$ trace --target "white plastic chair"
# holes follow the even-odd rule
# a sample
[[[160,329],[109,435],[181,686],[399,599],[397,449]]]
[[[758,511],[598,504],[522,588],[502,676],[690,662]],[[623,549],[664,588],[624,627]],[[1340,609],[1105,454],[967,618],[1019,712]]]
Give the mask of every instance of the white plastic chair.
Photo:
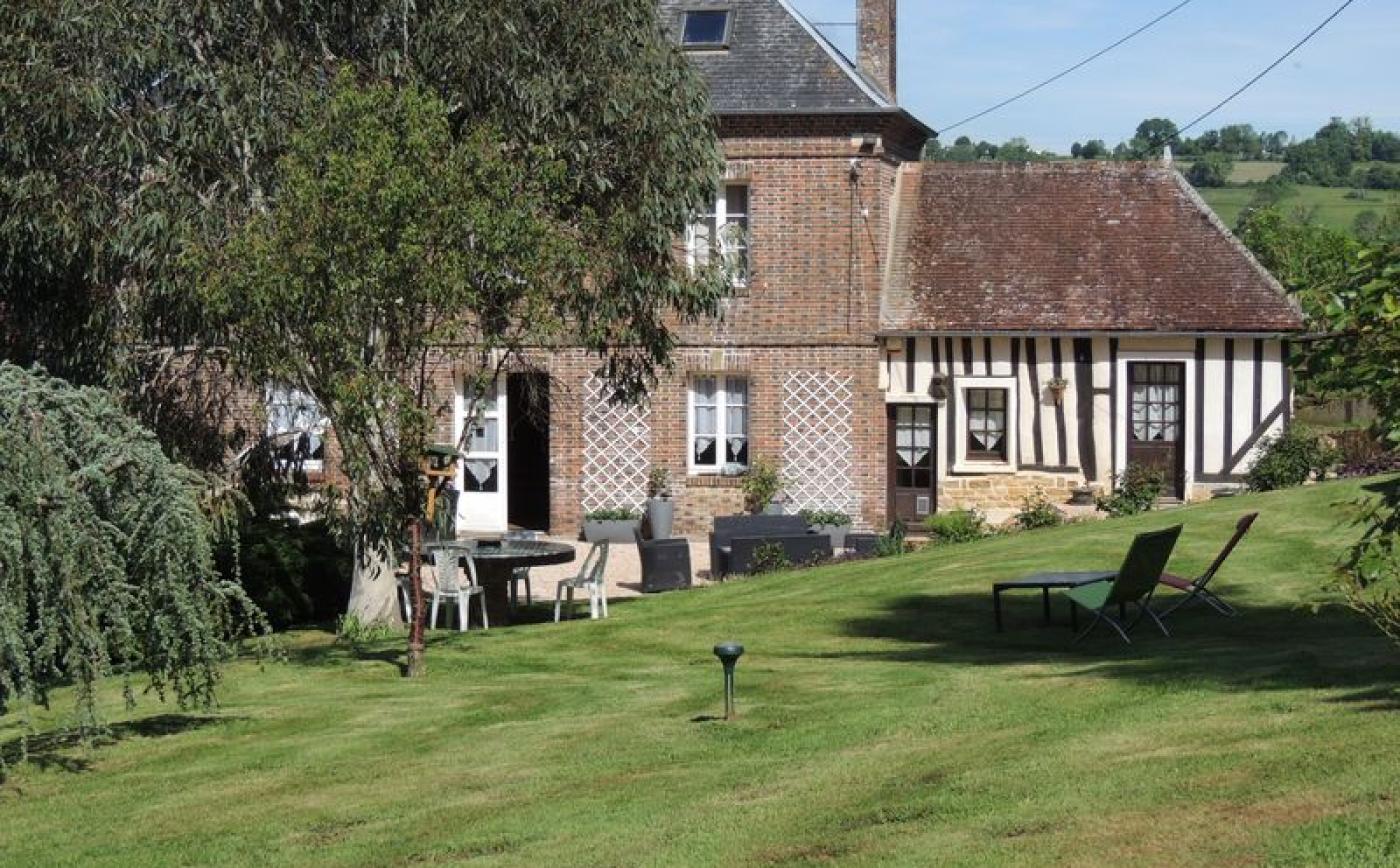
[[[435,630],[440,603],[444,600],[455,601],[458,610],[459,632],[469,630],[469,605],[472,598],[477,598],[479,605],[483,629],[489,629],[484,589],[478,582],[471,547],[459,546],[437,548],[432,552],[437,582],[433,594],[428,626]],[[464,575],[459,565],[459,558],[466,560],[465,583],[463,579]]]
[[[609,542],[605,540],[594,544],[585,559],[578,575],[561,581],[556,589],[556,595],[554,619],[557,624],[561,618],[561,605],[566,592],[568,602],[572,608],[575,589],[582,590],[589,594],[590,619],[608,618],[608,610],[605,578],[604,574],[608,551]]]

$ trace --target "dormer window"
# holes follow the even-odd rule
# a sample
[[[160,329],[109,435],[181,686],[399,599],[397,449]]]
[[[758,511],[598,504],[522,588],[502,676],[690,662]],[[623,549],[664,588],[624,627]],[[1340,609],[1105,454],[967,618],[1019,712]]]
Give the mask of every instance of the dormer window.
[[[732,17],[731,11],[727,9],[686,10],[682,16],[681,39],[682,47],[688,49],[716,49],[728,47]]]

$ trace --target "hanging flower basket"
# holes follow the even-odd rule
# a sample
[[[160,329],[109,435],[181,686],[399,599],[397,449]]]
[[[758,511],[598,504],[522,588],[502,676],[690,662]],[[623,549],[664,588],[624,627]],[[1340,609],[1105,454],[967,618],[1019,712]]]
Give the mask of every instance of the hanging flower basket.
[[[1068,382],[1065,378],[1059,377],[1052,377],[1046,385],[1055,404],[1062,404],[1064,396],[1068,386]]]

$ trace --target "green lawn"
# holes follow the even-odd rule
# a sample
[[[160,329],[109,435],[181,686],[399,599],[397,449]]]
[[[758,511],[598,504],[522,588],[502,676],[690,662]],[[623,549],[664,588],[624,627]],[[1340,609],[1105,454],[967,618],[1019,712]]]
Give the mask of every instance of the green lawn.
[[[857,864],[1396,864],[1399,859],[1400,653],[1336,603],[1326,589],[1330,567],[1350,534],[1342,505],[1362,495],[1362,483],[1345,482],[947,548],[909,557],[731,582],[725,586],[617,604],[611,620],[434,636],[427,681],[402,680],[398,642],[356,652],[315,631],[289,635],[287,662],[231,667],[217,714],[185,716],[143,697],[137,718],[116,723],[116,741],[93,749],[49,739],[0,789],[0,865],[192,864],[393,865],[413,863],[734,865],[839,862]],[[1040,627],[1035,597],[1010,600],[1008,633],[993,633],[988,589],[992,580],[1037,570],[1113,565],[1134,531],[1186,522],[1173,567],[1179,573],[1202,568],[1247,508],[1263,514],[1217,583],[1245,611],[1233,622],[1203,610],[1177,616],[1170,640],[1141,627],[1129,648],[1106,630],[1075,646],[1066,627]],[[706,720],[720,709],[720,671],[709,646],[730,637],[748,645],[739,671],[740,721]],[[0,739],[12,752],[18,721],[4,719]]]
[[[1370,209],[1382,217],[1387,210],[1400,202],[1400,191],[1365,190],[1366,199],[1348,199],[1349,189],[1311,186],[1295,186],[1279,205],[1287,212],[1297,208],[1315,209],[1316,220],[1319,224],[1350,234],[1357,214]],[[1252,201],[1255,189],[1247,187],[1202,188],[1199,192],[1227,226],[1234,227],[1240,213]]]

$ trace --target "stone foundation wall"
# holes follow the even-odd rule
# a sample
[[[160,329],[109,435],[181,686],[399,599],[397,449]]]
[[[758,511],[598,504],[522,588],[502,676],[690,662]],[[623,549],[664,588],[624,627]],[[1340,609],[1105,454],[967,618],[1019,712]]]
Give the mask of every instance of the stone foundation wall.
[[[938,508],[939,512],[960,509],[976,509],[983,512],[1003,514],[1007,511],[1018,511],[1026,498],[1031,497],[1039,490],[1044,492],[1052,504],[1062,506],[1068,502],[1073,488],[1084,483],[1083,476],[1078,474],[1056,474],[1023,471],[1011,474],[940,478],[938,482]]]

